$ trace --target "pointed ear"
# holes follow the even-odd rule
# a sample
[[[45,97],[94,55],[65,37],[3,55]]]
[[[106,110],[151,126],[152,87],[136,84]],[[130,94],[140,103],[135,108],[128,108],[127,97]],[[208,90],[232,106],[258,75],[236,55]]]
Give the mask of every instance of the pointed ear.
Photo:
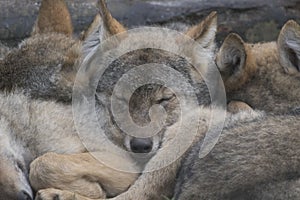
[[[212,12],[199,24],[192,27],[186,32],[186,35],[199,42],[202,47],[205,48],[212,50],[215,48],[215,38],[217,30],[217,12]]]
[[[289,20],[284,26],[281,31],[277,42],[279,54],[279,59],[280,63],[288,74],[295,74],[300,72],[300,27],[298,23],[292,20]]]
[[[41,5],[39,11],[38,17],[33,29],[32,34],[33,35],[38,34],[55,32],[56,33],[60,33],[64,34],[68,36],[72,36],[73,32],[73,28],[70,14],[66,4],[64,0],[43,0]]]
[[[115,18],[113,18],[110,12],[107,7],[106,1],[104,0],[99,0],[98,2],[98,6],[100,10],[100,14],[102,18],[104,28],[107,34],[112,35],[119,34],[117,33],[125,32],[126,30],[122,24],[118,22]]]
[[[229,35],[228,35],[224,42],[223,43],[216,57],[216,62],[219,69],[224,80],[225,81],[230,78],[236,76],[242,75],[242,73],[244,69],[247,55],[246,56],[245,44],[244,42],[239,35],[233,33]]]
[[[83,34],[82,39],[84,41],[83,46],[83,54],[86,55],[90,52],[92,48],[93,48],[99,44],[106,39],[112,36],[126,31],[126,28],[114,18],[112,16],[107,7],[105,0],[99,0],[98,2],[99,12],[100,13],[95,16],[94,20],[86,32]]]

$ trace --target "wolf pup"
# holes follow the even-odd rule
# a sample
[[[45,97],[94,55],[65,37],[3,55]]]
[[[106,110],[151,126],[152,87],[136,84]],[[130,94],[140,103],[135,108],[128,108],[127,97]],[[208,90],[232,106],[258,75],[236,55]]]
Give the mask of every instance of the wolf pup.
[[[222,75],[226,90],[228,101],[239,100],[247,103],[255,109],[263,110],[274,113],[282,113],[296,111],[300,104],[300,77],[300,26],[296,22],[291,20],[284,25],[281,31],[277,42],[262,43],[254,44],[246,44],[237,34],[230,34],[225,40],[217,55],[216,59],[217,65]]]
[[[295,21],[289,21],[283,26],[277,44],[275,42],[258,44],[247,44],[236,34],[229,35],[224,42],[217,56],[217,63],[223,77],[228,98],[232,101],[239,100],[247,102],[254,108],[264,110],[269,114],[261,119],[250,123],[245,123],[225,129],[218,144],[208,157],[202,160],[196,154],[198,148],[194,147],[192,151],[183,163],[182,169],[179,175],[175,199],[296,199],[300,198],[299,187],[299,168],[284,168],[285,163],[294,163],[298,167],[298,155],[291,151],[299,136],[298,126],[296,122],[299,118],[299,73],[298,66],[299,55],[300,27]],[[252,143],[248,139],[253,136],[257,137],[256,145],[250,147],[244,152],[242,148],[244,140]],[[272,153],[277,163],[281,163],[281,167],[276,167],[271,156],[266,156],[266,152]],[[237,133],[235,140],[226,141],[227,134]],[[282,135],[282,139],[277,138],[274,134],[280,131]],[[262,139],[268,134],[270,138],[270,143]],[[217,170],[224,168],[223,175],[218,174]],[[231,141],[231,148],[222,145]],[[251,151],[252,147],[256,148],[255,154],[251,155]],[[234,157],[228,152],[234,152],[239,159]],[[242,167],[250,171],[241,173]],[[221,151],[225,153],[218,155],[213,152]],[[257,174],[248,177],[254,170]],[[281,154],[288,156],[282,160]],[[275,167],[277,171],[269,177],[273,172]],[[246,131],[250,136],[242,134]],[[211,164],[220,162],[218,166]],[[288,127],[285,125],[293,121]],[[235,165],[230,168],[226,165]]]

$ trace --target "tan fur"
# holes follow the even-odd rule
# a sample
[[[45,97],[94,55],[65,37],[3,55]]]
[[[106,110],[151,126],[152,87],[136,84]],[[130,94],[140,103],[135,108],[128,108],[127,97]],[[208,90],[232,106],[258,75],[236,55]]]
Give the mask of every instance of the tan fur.
[[[299,100],[300,96],[300,71],[300,27],[295,21],[289,21],[282,29],[278,41],[274,42],[251,44],[245,43],[238,35],[234,34],[229,35],[218,52],[216,59],[217,64],[221,72],[225,86],[228,100],[239,100],[247,103],[254,108],[276,113],[283,113],[292,111],[300,106]]]
[[[114,198],[117,199],[124,200],[129,199],[127,200],[135,199],[139,200],[152,199],[159,199],[165,196],[171,196],[173,192],[173,188],[175,183],[175,179],[177,171],[180,165],[181,158],[180,158],[174,162],[170,165],[156,171],[150,172],[146,172],[142,174],[138,178],[134,184],[126,192]],[[172,152],[176,152],[178,147],[171,144],[175,140],[174,133],[177,128],[176,126],[172,126],[165,134],[162,144],[163,148],[159,149],[150,161],[146,165],[145,170],[153,169],[154,168],[158,168],[163,165],[164,165],[166,157],[169,153],[164,150],[168,147],[172,149]],[[213,13],[201,25],[197,30],[201,32],[200,36],[196,34],[197,35],[191,36],[202,44],[210,44],[214,40],[216,27],[216,15]],[[78,191],[76,195],[73,190],[69,191],[63,190],[47,189],[45,190],[40,190],[37,195],[37,198],[45,200],[48,199],[52,199],[54,196],[59,199],[72,199],[76,198],[81,199],[87,199],[89,198],[79,195],[84,193]],[[215,50],[210,46],[203,45],[207,57],[203,58],[207,66],[213,63],[212,56],[212,52]],[[199,131],[199,138],[205,131],[207,126],[203,125]],[[90,172],[97,177],[97,172],[91,170]],[[51,170],[54,172],[59,172],[63,171],[59,169],[57,170]],[[191,110],[198,110],[198,108],[191,108]],[[56,176],[61,178],[61,173]],[[79,165],[75,166],[80,168],[83,166]],[[78,171],[75,167],[73,171]],[[142,59],[141,62],[145,62]],[[52,185],[49,185],[50,188]]]
[[[84,196],[91,198],[105,198],[107,193],[114,196],[128,189],[137,178],[137,174],[128,173],[112,169],[95,158],[96,155],[87,153],[68,155],[63,155],[52,153],[47,153],[30,164],[30,184],[37,190],[50,187],[59,188],[63,190],[69,190]],[[123,166],[127,166],[128,169],[137,170],[136,166],[133,164],[132,160],[125,157],[124,156],[120,157],[115,154],[111,154],[110,152],[106,152],[104,155],[112,161],[121,163]]]
[[[3,131],[3,122],[0,123],[0,131],[5,135],[11,136],[10,142],[16,143],[16,152],[8,152],[11,158],[10,168],[17,169],[10,173],[17,173],[19,168],[15,167],[14,158],[19,155],[25,167],[24,178],[27,174],[30,161],[48,152],[54,152],[62,154],[72,154],[61,156],[53,154],[43,156],[33,163],[30,178],[33,182],[33,186],[37,189],[52,187],[64,190],[70,190],[74,198],[74,191],[80,194],[86,195],[87,191],[96,191],[92,196],[112,196],[126,189],[137,178],[136,174],[129,175],[117,172],[102,174],[109,169],[91,159],[89,154],[84,154],[87,150],[80,140],[74,126],[72,111],[70,104],[74,80],[78,69],[78,65],[85,56],[93,51],[107,37],[125,30],[122,25],[113,18],[107,9],[105,2],[101,1],[99,5],[102,11],[100,21],[96,21],[94,26],[96,30],[91,31],[83,42],[74,39],[67,34],[63,34],[51,24],[51,29],[47,30],[43,24],[37,23],[37,27],[43,30],[24,41],[19,48],[11,52],[0,64],[5,66],[0,68],[0,88],[6,92],[0,94],[1,112],[0,119],[9,119],[9,129]],[[147,199],[160,198],[164,195],[171,196],[175,180],[176,172],[180,164],[180,159],[170,166],[154,172],[142,174],[128,191],[124,193],[126,199]],[[189,65],[173,55],[172,59],[160,58],[162,53],[147,50],[141,50],[144,55],[134,52],[123,57],[124,67],[135,66],[155,58],[160,61],[164,59],[165,64],[169,62],[176,67],[180,66],[186,74]],[[216,16],[201,25],[202,29],[197,29],[203,34],[203,52],[195,52],[200,54],[204,68],[213,63],[212,57],[214,49],[205,45],[214,40],[216,27]],[[99,121],[107,130],[109,136],[118,147],[125,148],[123,140],[124,135],[110,120],[106,115],[105,107],[99,113]],[[176,147],[169,144],[174,136],[171,130],[165,136],[163,141],[157,140],[154,150],[151,155],[156,154],[147,165],[146,169],[164,165],[167,152],[158,150],[159,142],[163,142],[166,147],[171,146],[176,153]],[[149,101],[145,102],[137,98],[133,103],[138,102],[141,108],[153,105],[162,100],[168,110],[168,104],[165,100],[171,96],[159,90],[158,94],[148,97]],[[24,186],[28,182],[25,177],[23,188],[17,187],[15,191],[3,184],[2,192],[8,189],[10,193],[0,193],[0,198],[10,197],[15,200],[16,194],[26,190],[28,197],[32,197],[32,191]],[[101,145],[103,141],[96,141],[96,138],[104,139],[93,135],[86,138],[88,143],[92,145],[92,150],[101,151]],[[103,96],[110,92],[111,82],[116,80],[105,79],[100,85],[104,89]],[[133,114],[141,122],[148,116],[149,108],[138,115]],[[87,111],[86,116],[80,124],[87,124],[91,112]],[[139,167],[137,163],[128,158],[127,162],[133,166]],[[74,160],[78,161],[78,157],[89,162],[85,163],[81,161],[76,166]],[[9,143],[4,144],[0,146],[6,149],[12,149]],[[80,179],[74,180],[74,174],[81,173]],[[116,75],[122,75],[122,69],[115,71]],[[201,45],[202,37],[194,37]],[[9,179],[13,177],[8,174],[1,174]],[[117,174],[124,179],[123,181],[116,179]],[[10,180],[15,184],[20,184],[19,180]],[[23,157],[25,153],[30,155],[28,159]],[[2,164],[7,161],[0,157]],[[53,174],[49,179],[49,169]],[[56,2],[44,0],[49,4]],[[125,199],[121,195],[118,199]],[[6,154],[0,154],[5,158]],[[140,120],[139,116],[145,117]],[[75,164],[70,166],[69,162]],[[139,110],[133,112],[139,113]]]
[[[200,24],[196,25],[189,29],[188,30],[185,34],[195,40],[200,42],[201,43],[203,47],[207,47],[211,45],[214,47],[215,43],[210,39],[211,37],[212,34],[213,36],[216,32],[216,29],[212,29],[208,30],[206,26],[206,24],[217,24],[217,14],[214,10],[214,12],[211,12]]]
[[[63,0],[43,0],[35,27],[31,37],[25,40],[15,49],[8,53],[0,63],[1,67],[0,70],[1,78],[0,89],[12,93],[16,90],[24,90],[29,89],[31,92],[40,87],[35,95],[33,92],[30,96],[39,98],[43,96],[41,90],[45,92],[46,97],[51,96],[50,88],[43,88],[47,79],[53,82],[59,90],[63,90],[67,97],[67,102],[72,90],[78,65],[81,60],[82,42],[71,37],[73,30],[70,15]],[[66,189],[74,191],[92,198],[110,196],[114,196],[126,190],[137,179],[137,174],[121,172],[112,169],[100,163],[89,154],[82,154],[65,156],[53,154],[46,154],[31,165],[31,176],[30,176],[32,187],[37,190],[43,188],[52,187]],[[39,124],[47,124],[48,128],[43,127],[38,130],[43,130],[44,137],[50,130],[49,144],[51,144],[51,137],[56,134],[65,139],[58,140],[63,141],[66,139],[65,145],[53,144],[49,146],[45,145],[37,133],[25,134],[23,130],[24,138],[34,136],[33,141],[40,140],[40,141],[29,146],[38,145],[29,160],[46,152],[51,151],[62,153],[81,153],[86,151],[78,138],[70,135],[76,132],[73,126],[72,113],[65,110],[56,116]],[[1,150],[0,167],[1,172],[0,175],[1,186],[4,181],[6,185],[0,188],[0,199],[15,199],[16,195],[22,194],[22,191],[26,191],[28,199],[32,194],[27,182],[26,173],[27,167],[23,161],[22,155],[19,155],[23,165],[26,167],[22,168],[23,172],[17,173],[20,169],[13,167],[16,160],[5,159],[7,146],[13,146],[8,142],[4,146],[2,137],[0,137],[0,142],[3,147]],[[13,101],[23,102],[14,106],[15,110],[21,109],[20,113],[29,114],[33,120],[34,112],[26,109],[28,99],[19,99],[17,94],[14,99],[4,98],[2,103],[6,103],[13,104]],[[121,163],[137,170],[137,164],[127,157],[114,155],[108,152],[106,155]],[[49,116],[54,112],[59,111],[58,107],[55,108],[51,106],[53,102],[48,99],[50,108],[46,106],[38,108],[40,113],[36,114],[40,116]],[[18,128],[28,122],[26,118],[19,121],[17,120],[12,123],[11,128],[18,132],[24,128]],[[9,111],[2,109],[0,119],[4,118],[2,111],[8,113],[9,122],[17,117]],[[57,130],[52,132],[50,127],[63,126],[64,131]],[[48,71],[57,70],[58,77],[52,76]],[[58,176],[50,179],[51,174],[55,173]],[[22,144],[18,144],[16,149],[21,148]],[[57,119],[61,117],[58,123],[52,119]],[[68,174],[75,168],[74,174]],[[74,167],[79,163],[81,168]],[[54,94],[58,100],[61,98]],[[42,152],[37,149],[43,148]],[[42,110],[47,111],[45,115]],[[50,172],[53,168],[55,172]],[[57,182],[58,179],[63,182]],[[71,119],[69,122],[67,118]],[[60,123],[67,123],[63,125]],[[10,159],[17,159],[13,157]],[[57,169],[62,171],[55,171]]]
[[[242,111],[252,110],[252,108],[247,104],[243,102],[237,101],[231,101],[227,106],[227,111],[234,114],[238,113]]]
[[[299,72],[300,64],[299,58],[300,60],[299,52],[300,54],[299,46],[300,40],[299,42],[300,34],[300,27],[298,23],[292,20],[289,20],[284,26],[281,31],[277,42],[278,44],[278,48],[280,60],[281,65],[282,65],[287,73],[292,75],[296,75],[300,76]],[[296,42],[296,44],[291,45],[291,42]],[[298,69],[295,68],[295,65],[298,65]],[[290,41],[292,40],[297,40],[295,41]],[[298,43],[298,48],[297,46]]]
[[[152,158],[146,166],[145,170],[149,170],[155,168],[159,168],[159,170],[143,173],[137,180],[127,191],[112,199],[119,200],[130,200],[134,199],[138,200],[155,199],[160,199],[164,197],[171,197],[173,192],[172,189],[174,187],[176,174],[178,169],[180,165],[181,158],[173,162],[168,166],[160,169],[159,166],[163,165],[166,159],[166,155],[167,153],[170,157],[170,153],[166,152],[165,148],[170,148],[171,151],[176,152],[180,145],[169,146],[175,139],[174,134],[180,125],[179,123],[173,126],[166,132],[167,138],[165,138],[163,143],[164,149],[158,151],[156,155]],[[77,193],[77,194],[71,191],[52,189],[47,189],[45,190],[40,190],[37,194],[37,199],[48,200],[52,200],[55,196],[61,200],[69,200],[73,199],[82,200],[89,200],[91,199]],[[208,109],[201,110],[202,114],[201,121],[199,127],[199,131],[195,139],[195,141],[204,135],[207,128],[207,118],[212,112]],[[200,108],[195,108],[191,110],[198,112]]]
[[[73,32],[73,27],[70,14],[69,13],[67,6],[64,0],[43,0],[40,8],[38,18],[35,25],[33,29],[32,35],[46,33],[54,32],[55,33],[60,33],[64,34],[68,36],[72,36]]]
[[[223,77],[224,83],[226,87],[226,91],[231,91],[241,87],[241,85],[245,84],[254,74],[256,71],[256,65],[255,61],[251,52],[251,45],[246,45],[243,41],[239,36],[235,34],[230,34],[225,40],[217,55],[216,60],[218,66],[219,66],[221,73]],[[241,65],[247,64],[245,65],[247,65],[242,72],[243,73],[242,75],[238,74],[233,76],[232,78],[231,74],[226,74],[226,69],[231,67],[227,65],[226,61],[227,63],[226,57],[232,55],[226,55],[227,51],[229,51],[229,53],[239,53],[229,47],[234,44],[234,47],[238,49],[241,54]]]
[[[101,16],[103,19],[103,20],[106,30],[108,30],[111,35],[115,35],[122,32],[125,32],[126,30],[123,25],[118,22],[115,18],[113,18],[110,12],[107,8],[107,6],[105,0],[99,0],[98,3],[98,5],[100,9]]]

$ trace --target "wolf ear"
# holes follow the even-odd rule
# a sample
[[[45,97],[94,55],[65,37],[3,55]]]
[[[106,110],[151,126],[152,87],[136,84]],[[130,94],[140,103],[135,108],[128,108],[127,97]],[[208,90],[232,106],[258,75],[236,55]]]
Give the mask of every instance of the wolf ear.
[[[300,71],[300,25],[296,22],[292,20],[289,20],[284,26],[281,31],[277,42],[279,54],[279,59],[280,63],[283,67],[287,73],[292,74],[299,73]]]
[[[242,72],[244,68],[246,60],[247,55],[246,54],[245,46],[244,42],[239,35],[233,33],[229,35],[228,35],[226,39],[224,41],[216,57],[216,62],[219,69],[224,80],[225,81],[231,77],[236,76]]]
[[[215,38],[217,30],[217,12],[211,12],[201,23],[190,28],[186,33],[186,35],[190,37],[196,41],[199,42],[202,47],[210,50],[214,50],[215,46]]]
[[[88,54],[91,50],[93,48],[106,39],[112,36],[126,31],[126,28],[114,18],[112,16],[107,7],[105,0],[99,0],[97,4],[99,9],[99,13],[95,16],[94,20],[86,32],[83,34],[82,39],[84,41],[83,46],[83,52],[84,56]]]
[[[60,33],[64,34],[68,36],[72,36],[73,32],[73,28],[70,14],[66,4],[64,0],[43,0],[40,7],[38,17],[36,22],[33,28],[32,35],[38,34],[55,32],[56,33]]]
[[[122,32],[125,32],[126,30],[122,24],[118,22],[115,18],[113,18],[107,7],[105,0],[100,0],[98,1],[98,5],[100,12],[100,16],[101,14],[103,28],[104,34],[107,34],[108,36],[115,35]]]

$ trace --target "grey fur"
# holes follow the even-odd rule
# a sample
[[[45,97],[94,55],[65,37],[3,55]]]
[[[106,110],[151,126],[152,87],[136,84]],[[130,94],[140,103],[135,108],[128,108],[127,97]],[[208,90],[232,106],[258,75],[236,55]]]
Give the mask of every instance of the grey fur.
[[[299,119],[299,115],[268,115],[262,118],[259,118],[251,122],[241,123],[233,127],[225,128],[218,143],[208,156],[200,160],[198,156],[200,141],[193,149],[185,159],[179,173],[178,180],[175,192],[175,199],[299,199],[298,183],[300,162],[299,155],[299,127],[297,122]]]
[[[100,33],[99,39],[92,45],[83,45],[81,41],[59,33],[48,33],[36,34],[24,41],[18,48],[11,51],[0,63],[0,104],[0,114],[1,122],[0,127],[2,152],[0,160],[12,170],[8,173],[1,171],[0,188],[0,199],[15,199],[18,192],[25,191],[32,197],[32,192],[28,187],[28,176],[29,164],[36,158],[48,152],[54,152],[62,154],[86,153],[87,149],[82,144],[80,139],[83,139],[92,151],[101,151],[104,138],[101,134],[98,138],[92,130],[87,129],[88,134],[79,139],[73,123],[71,104],[73,86],[79,65],[89,53],[94,51],[94,46],[102,43],[101,31],[95,31],[84,41],[88,42],[96,34]],[[146,63],[163,63],[180,72],[194,87],[195,92],[198,96],[199,105],[208,105],[210,101],[210,96],[203,80],[195,71],[186,60],[177,56],[163,51],[146,49],[128,53],[111,64],[97,86],[96,107],[100,125],[105,131],[106,136],[116,145],[127,150],[125,135],[116,125],[111,115],[110,104],[110,98],[117,80],[127,71],[139,65]],[[142,125],[149,123],[149,108],[155,104],[161,104],[166,110],[168,115],[166,128],[172,125],[177,121],[178,115],[176,108],[178,103],[176,99],[169,99],[169,93],[163,85],[146,85],[136,91],[131,98],[130,107],[133,119],[137,124]],[[200,27],[211,32],[206,35],[205,43],[214,39],[215,21],[215,15],[212,22],[210,21]],[[212,49],[203,49],[204,61],[208,66],[202,66],[205,68],[212,64]],[[154,155],[162,142],[165,130],[163,129],[150,155]],[[85,124],[92,120],[87,109],[86,117],[80,123]],[[168,182],[168,188],[161,193],[169,194],[173,184]],[[15,159],[22,165],[22,174],[15,164]],[[144,198],[141,185],[137,198]],[[147,193],[149,199],[154,195],[150,189]],[[174,177],[167,174],[162,174],[168,179]],[[135,192],[128,192],[130,199]],[[147,184],[142,177],[140,183]],[[7,179],[11,183],[6,185]],[[106,28],[99,25],[100,29]],[[117,194],[108,194],[112,196]]]
[[[300,92],[299,71],[297,67],[298,60],[298,52],[295,47],[299,44],[300,25],[293,21],[289,21],[283,28],[277,43],[245,44],[238,35],[232,34],[227,37],[217,56],[217,63],[225,83],[228,100],[240,100],[248,103],[254,108],[263,110],[269,113],[263,118],[258,118],[252,122],[241,123],[225,128],[219,141],[212,152],[205,159],[199,159],[197,154],[201,141],[193,148],[183,163],[181,170],[178,175],[178,181],[175,191],[175,199],[299,199],[299,153],[297,148],[299,141],[299,105]],[[293,39],[293,45],[285,43]],[[295,56],[287,56],[291,53]]]
[[[300,78],[299,68],[300,30],[300,26],[297,22],[290,20],[282,29],[277,42],[250,44],[244,42],[238,35],[234,34],[229,35],[224,42],[217,55],[217,64],[224,80],[228,101],[235,100],[243,101],[251,106],[255,109],[263,110],[277,114],[290,112],[300,105]]]

